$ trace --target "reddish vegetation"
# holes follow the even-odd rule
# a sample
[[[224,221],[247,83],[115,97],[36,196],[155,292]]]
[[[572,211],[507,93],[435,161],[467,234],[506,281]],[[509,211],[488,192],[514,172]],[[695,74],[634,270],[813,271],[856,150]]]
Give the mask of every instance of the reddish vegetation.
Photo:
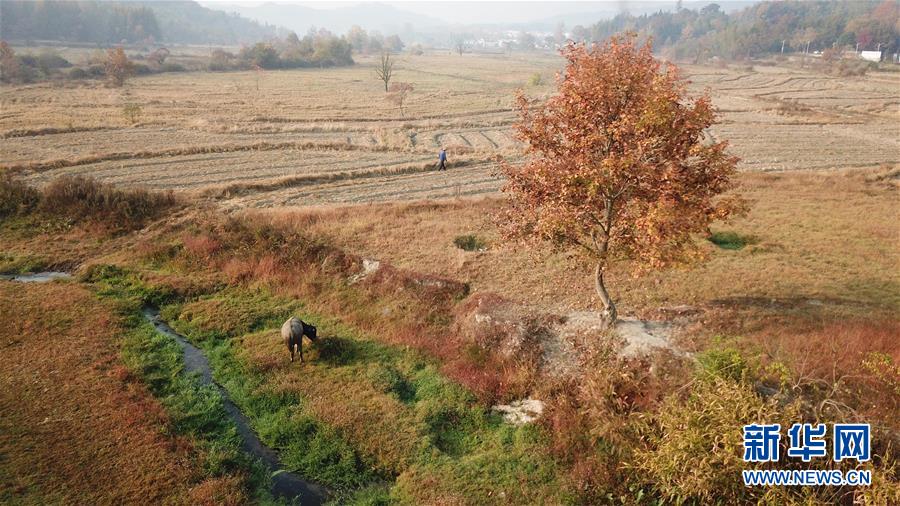
[[[118,359],[118,336],[122,331],[110,313],[84,290],[69,284],[23,285],[0,282],[0,339],[4,351],[0,356],[4,373],[0,382],[0,454],[0,497],[30,503],[108,504],[113,503],[153,504],[168,503],[243,503],[241,484],[234,482],[205,482],[195,486],[202,473],[195,465],[197,457],[190,441],[165,436],[167,417],[163,409],[141,383],[134,380]]]
[[[350,280],[362,271],[363,258],[314,241],[263,217],[223,220],[210,215],[200,221],[202,228],[181,234],[184,247],[180,260],[193,267],[202,265],[222,274],[227,282],[234,284],[260,283],[268,286],[277,293],[307,301],[313,309],[324,314],[341,314],[344,319],[371,334],[381,336],[388,343],[410,346],[440,361],[445,374],[469,388],[486,403],[527,393],[533,376],[525,373],[526,360],[521,357],[505,357],[474,345],[457,332],[453,326],[455,302],[467,297],[468,287],[465,283],[401,270],[385,264],[356,282]]]
[[[812,324],[789,332],[782,328],[765,331],[755,338],[764,348],[769,359],[791,364],[792,374],[789,380],[794,388],[816,388],[830,407],[845,416],[856,414],[878,424],[883,423],[894,430],[900,430],[900,371],[895,364],[900,364],[900,322],[893,320],[851,320]],[[888,362],[881,358],[888,357]]]

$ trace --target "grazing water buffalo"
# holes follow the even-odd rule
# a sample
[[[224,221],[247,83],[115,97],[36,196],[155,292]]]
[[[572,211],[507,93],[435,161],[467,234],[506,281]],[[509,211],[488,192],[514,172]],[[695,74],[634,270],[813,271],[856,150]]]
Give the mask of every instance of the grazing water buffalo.
[[[281,334],[291,354],[291,362],[294,362],[295,345],[300,356],[301,363],[304,362],[302,348],[302,338],[305,334],[310,340],[315,341],[317,338],[317,332],[316,327],[308,324],[297,318],[292,316],[281,326]]]

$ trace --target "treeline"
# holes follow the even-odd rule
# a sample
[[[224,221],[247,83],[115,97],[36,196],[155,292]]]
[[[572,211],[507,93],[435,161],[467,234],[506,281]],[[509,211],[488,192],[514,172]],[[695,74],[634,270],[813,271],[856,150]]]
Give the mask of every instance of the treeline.
[[[293,32],[283,39],[279,39],[269,42],[261,42],[242,48],[237,55],[220,49],[212,51],[208,70],[216,71],[255,68],[268,69],[339,66],[353,64],[352,48],[346,37],[337,36],[323,29],[316,31],[311,31],[301,39]]]
[[[165,48],[158,48],[149,52],[131,53],[130,59],[121,48],[106,50],[96,49],[78,65],[74,65],[51,48],[45,48],[36,53],[19,54],[5,41],[0,40],[0,83],[26,83],[51,79],[110,79],[110,54],[116,54],[118,58],[125,60],[115,65],[123,69],[121,76],[116,79],[116,86],[121,86],[126,78],[137,75],[192,70],[209,70],[214,71],[344,66],[353,64],[352,47],[346,37],[334,35],[326,30],[311,31],[302,39],[293,32],[283,39],[275,39],[242,47],[236,54],[218,48],[211,52],[207,61],[194,62],[189,67],[169,60],[170,52]]]
[[[276,29],[238,16],[206,8],[192,1],[140,2],[114,2],[90,0],[75,1],[53,0],[2,0],[0,4],[0,34],[7,40],[51,40],[86,43],[108,44],[168,42],[187,43],[235,44],[255,41],[275,35]]]
[[[182,72],[190,69],[178,63],[167,61],[170,52],[165,48],[158,48],[145,54],[141,53],[131,55],[133,59],[129,59],[121,47],[107,50],[97,49],[93,51],[77,64],[68,61],[52,48],[45,48],[36,53],[28,53],[18,54],[6,41],[0,40],[0,82],[16,84],[48,80],[56,80],[105,79],[113,81],[115,86],[121,86],[127,77],[165,72]],[[119,72],[111,72],[111,67],[119,68]],[[115,79],[110,79],[111,74],[116,74]],[[113,60],[110,55],[116,55]]]
[[[699,60],[712,56],[728,59],[740,59],[775,53],[799,51],[821,51],[837,47],[864,50],[881,50],[889,54],[900,51],[900,25],[898,19],[900,8],[895,0],[875,1],[860,0],[851,2],[835,1],[804,1],[764,2],[728,15],[715,3],[698,10],[681,9],[675,12],[661,12],[636,16],[624,13],[610,20],[602,21],[588,27],[576,26],[572,32],[573,39],[580,41],[602,41],[616,33],[630,30],[653,38],[655,47],[677,58],[688,58]]]
[[[376,31],[370,33],[358,26],[354,25],[348,32],[346,37],[354,52],[361,54],[378,54],[385,51],[395,53],[401,52],[405,46],[399,36],[395,34],[386,37]]]
[[[149,1],[142,2],[143,5],[153,10],[159,22],[164,41],[174,43],[230,45],[237,44],[246,44],[276,36],[277,30],[274,26],[261,24],[255,21],[232,14],[204,7],[192,1]]]
[[[60,40],[97,43],[101,44],[144,41],[150,39],[157,40],[161,38],[161,31],[154,12],[148,7],[110,2],[83,1],[79,2],[49,0],[33,1],[5,0],[0,3],[0,31],[5,39],[32,40]]]

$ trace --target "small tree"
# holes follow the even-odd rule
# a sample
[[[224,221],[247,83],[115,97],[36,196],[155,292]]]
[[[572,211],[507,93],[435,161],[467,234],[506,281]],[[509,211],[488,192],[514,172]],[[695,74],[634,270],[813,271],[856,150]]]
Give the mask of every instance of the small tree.
[[[463,53],[466,48],[466,44],[464,39],[460,38],[457,38],[454,42],[454,47],[460,57]]]
[[[13,49],[6,41],[0,41],[0,79],[4,82],[13,82],[19,80],[22,74],[20,62]]]
[[[571,44],[561,51],[568,62],[563,76],[558,78],[558,94],[541,106],[534,106],[520,91],[516,99],[522,120],[516,126],[518,137],[526,143],[529,159],[522,167],[503,163],[501,169],[508,180],[503,189],[509,197],[503,220],[505,236],[546,240],[560,247],[577,246],[594,265],[594,286],[611,322],[617,318],[616,308],[603,279],[612,253],[632,256],[638,271],[697,258],[699,253],[692,234],[705,232],[713,219],[723,219],[743,208],[739,198],[715,198],[732,187],[730,177],[735,173],[737,159],[726,152],[727,142],[711,142],[703,132],[714,123],[714,113],[708,93],[694,100],[687,99],[686,84],[674,66],[663,67],[652,55],[650,43],[638,48],[634,33],[587,49],[583,44]]]
[[[380,60],[380,66],[376,67],[375,71],[378,79],[384,82],[385,93],[389,91],[389,85],[392,75],[394,62],[389,52],[382,52]]]
[[[389,36],[385,38],[384,45],[386,50],[396,53],[402,51],[405,45],[404,44],[398,35],[394,34]]]
[[[108,50],[105,63],[105,72],[107,77],[107,81],[110,86],[117,87],[123,86],[127,78],[134,74],[134,64],[130,61],[122,48],[117,48]]]
[[[147,56],[147,60],[159,66],[163,64],[170,54],[170,51],[166,48],[162,47],[157,49],[152,52]]]
[[[135,103],[127,103],[123,106],[122,111],[123,115],[127,121],[131,124],[135,124],[140,117],[142,113],[142,109],[139,104]]]
[[[402,118],[404,114],[403,109],[403,105],[408,96],[413,90],[414,88],[412,84],[404,82],[396,82],[391,84],[388,91],[387,100],[398,106]]]

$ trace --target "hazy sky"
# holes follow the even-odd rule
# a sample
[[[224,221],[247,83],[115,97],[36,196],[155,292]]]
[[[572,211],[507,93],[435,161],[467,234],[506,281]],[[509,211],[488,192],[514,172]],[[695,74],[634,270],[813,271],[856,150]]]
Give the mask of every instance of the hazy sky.
[[[615,11],[627,9],[629,2],[625,0],[591,1],[563,1],[559,2],[541,1],[496,1],[484,2],[464,1],[456,2],[444,0],[440,1],[391,1],[377,2],[391,5],[400,9],[425,15],[451,23],[471,24],[494,23],[516,23],[540,20],[561,14],[581,13],[611,10]],[[254,1],[245,2],[230,0],[201,0],[202,4],[212,6],[217,3],[230,4],[239,4],[251,6],[266,3],[274,3],[297,4],[319,9],[332,9],[362,3],[358,1],[278,1],[274,2]],[[671,5],[674,9],[676,0],[655,2],[662,7]],[[727,3],[727,0],[718,3]]]

